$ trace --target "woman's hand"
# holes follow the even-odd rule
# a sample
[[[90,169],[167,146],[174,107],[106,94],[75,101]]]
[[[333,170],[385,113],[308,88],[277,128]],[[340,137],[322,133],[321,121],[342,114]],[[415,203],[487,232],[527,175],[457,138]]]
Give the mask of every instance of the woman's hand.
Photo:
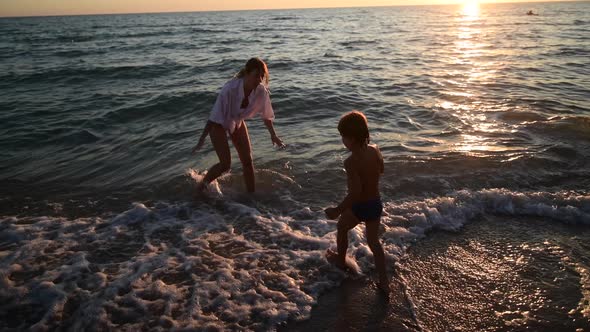
[[[272,140],[273,145],[277,145],[281,149],[286,147],[286,146],[280,138],[276,135],[272,135],[271,138],[271,142]]]
[[[205,138],[206,138],[205,136],[200,138],[198,143],[193,148],[191,153],[194,155],[199,149],[201,149],[205,142]]]
[[[277,145],[278,147],[282,149],[286,147],[282,140],[276,135],[273,124],[272,120],[264,120],[264,123],[268,130],[271,136],[271,140],[273,144],[273,145]]]
[[[208,135],[209,134],[212,123],[210,120],[208,120],[205,126],[197,144],[196,144],[192,150],[192,154],[194,155],[198,150],[202,148]]]
[[[324,211],[327,217],[332,220],[335,220],[340,214],[337,208],[333,207],[329,207],[331,208],[326,208]]]

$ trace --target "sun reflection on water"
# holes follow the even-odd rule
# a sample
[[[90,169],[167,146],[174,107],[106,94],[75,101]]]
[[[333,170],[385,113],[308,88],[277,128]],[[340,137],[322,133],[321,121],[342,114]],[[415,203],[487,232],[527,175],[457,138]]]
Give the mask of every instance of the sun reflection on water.
[[[462,9],[463,15],[471,17],[475,17],[479,16],[479,4],[477,0],[470,0],[465,2]]]
[[[447,88],[443,93],[446,97],[437,104],[437,106],[450,112],[458,119],[461,125],[461,134],[450,142],[450,150],[473,155],[485,156],[490,152],[507,151],[512,149],[501,144],[489,136],[508,130],[501,125],[490,120],[485,114],[487,110],[494,109],[493,105],[487,105],[482,100],[485,95],[485,90],[481,87],[494,81],[497,69],[497,62],[484,59],[491,51],[485,41],[485,34],[490,31],[483,31],[482,19],[480,15],[480,7],[478,1],[466,1],[461,9],[461,16],[456,17],[456,38],[453,51],[454,57],[451,61],[460,68],[448,73],[454,78],[447,80]]]
[[[438,119],[444,119],[444,126],[431,127],[428,123],[429,119],[424,119],[425,126],[417,114],[418,121],[413,121],[412,115],[404,121],[405,125],[415,129],[418,134],[398,138],[405,139],[403,146],[411,150],[434,154],[458,153],[478,157],[487,157],[500,158],[505,161],[527,153],[520,145],[513,143],[519,139],[513,134],[519,129],[503,121],[502,113],[512,111],[504,102],[495,97],[495,93],[499,90],[498,81],[502,81],[502,71],[506,64],[505,49],[499,48],[494,36],[498,28],[493,25],[494,18],[488,16],[487,6],[481,6],[477,0],[469,0],[458,7],[449,22],[440,23],[446,28],[437,32],[433,43],[424,54],[436,60],[435,70],[428,73],[436,91],[435,97],[426,99],[422,105],[439,113]]]

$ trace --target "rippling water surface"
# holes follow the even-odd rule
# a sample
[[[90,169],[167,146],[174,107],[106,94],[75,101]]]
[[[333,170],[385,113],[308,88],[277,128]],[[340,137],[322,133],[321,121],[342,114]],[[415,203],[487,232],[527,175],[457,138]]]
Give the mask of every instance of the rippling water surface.
[[[387,213],[382,222],[382,237],[392,274],[396,266],[402,273],[409,319],[389,313],[411,329],[444,330],[442,323],[468,328],[551,328],[558,326],[589,328],[588,249],[590,210],[590,3],[582,2],[487,5],[477,7],[435,6],[90,16],[0,19],[0,313],[2,329],[51,328],[89,329],[199,327],[260,330],[308,318],[320,295],[336,286],[345,277],[325,263],[323,252],[335,242],[335,223],[325,219],[321,210],[345,195],[344,150],[335,126],[340,116],[353,108],[366,112],[373,141],[381,146],[386,164],[382,193]],[[193,182],[217,160],[210,144],[196,157],[189,154],[221,87],[252,56],[260,56],[269,64],[276,130],[289,147],[275,150],[260,120],[249,121],[259,192],[253,197],[245,196],[237,154],[233,153],[234,171],[218,181],[207,198],[191,199]],[[418,290],[428,289],[424,271],[440,269],[466,275],[481,273],[476,267],[453,270],[454,265],[494,257],[509,246],[519,261],[512,269],[539,272],[536,278],[515,273],[514,280],[485,279],[483,293],[501,292],[497,308],[486,307],[482,327],[436,317]],[[410,246],[440,255],[432,231],[450,231],[471,245],[481,240],[462,226],[475,222],[527,232],[527,227],[557,230],[537,233],[527,248],[518,235],[498,243],[486,242],[469,257],[458,253],[435,267],[419,253],[407,253]],[[351,233],[351,251],[363,275],[372,276],[373,262],[360,226]],[[564,305],[529,309],[539,298],[527,295],[537,289],[554,291],[548,298]],[[522,285],[526,279],[533,285],[511,295],[527,305],[510,308],[510,286]],[[510,236],[487,227],[482,229],[490,238]],[[455,312],[458,301],[435,309]],[[499,264],[481,267],[501,271],[506,265]],[[532,8],[539,16],[523,15]],[[420,263],[406,262],[414,254]],[[580,237],[569,236],[573,226]]]

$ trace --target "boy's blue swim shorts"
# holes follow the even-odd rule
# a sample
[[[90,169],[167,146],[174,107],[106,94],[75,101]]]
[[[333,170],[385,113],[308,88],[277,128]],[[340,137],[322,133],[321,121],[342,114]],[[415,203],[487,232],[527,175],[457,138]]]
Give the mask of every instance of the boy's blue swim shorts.
[[[379,221],[382,214],[383,206],[380,198],[370,200],[353,204],[351,208],[354,215],[361,221]]]

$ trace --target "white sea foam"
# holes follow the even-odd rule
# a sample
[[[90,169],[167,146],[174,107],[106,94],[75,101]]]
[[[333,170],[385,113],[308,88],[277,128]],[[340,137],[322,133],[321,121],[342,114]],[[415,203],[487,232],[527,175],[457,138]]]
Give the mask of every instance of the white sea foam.
[[[195,169],[190,168],[186,170],[186,174],[194,180],[195,189],[196,189],[196,185],[202,182],[204,177],[205,177],[206,173],[200,173]],[[221,196],[222,194],[221,190],[217,181],[218,180],[215,180],[206,187],[206,189],[210,194],[214,194],[218,196]]]
[[[200,204],[159,202],[153,205],[136,203],[128,210],[109,219],[98,218],[6,217],[1,221],[0,298],[4,300],[2,311],[23,310],[23,303],[34,304],[41,309],[26,321],[14,322],[16,328],[51,329],[67,325],[75,330],[124,328],[131,329],[210,328],[223,330],[238,329],[251,330],[268,329],[290,319],[303,319],[309,316],[312,307],[321,293],[338,285],[345,275],[326,262],[323,252],[330,247],[335,248],[336,222],[326,219],[322,212],[304,208],[280,215],[265,213],[245,205],[219,197],[211,204]],[[382,224],[382,239],[390,271],[409,246],[435,229],[456,231],[470,221],[490,214],[547,218],[566,223],[590,224],[590,196],[569,192],[547,193],[522,193],[499,189],[476,191],[458,191],[449,196],[415,201],[387,202]],[[349,253],[363,275],[373,275],[374,263],[361,226],[349,231]]]

